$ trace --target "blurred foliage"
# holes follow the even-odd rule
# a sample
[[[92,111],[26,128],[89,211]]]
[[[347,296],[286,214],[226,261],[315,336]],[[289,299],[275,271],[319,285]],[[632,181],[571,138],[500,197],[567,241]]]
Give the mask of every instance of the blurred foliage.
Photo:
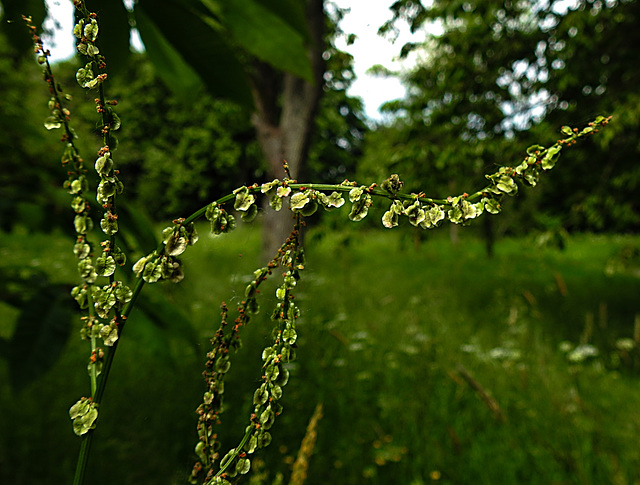
[[[48,136],[42,124],[47,115],[46,101],[42,95],[43,87],[40,70],[32,59],[19,55],[10,46],[5,36],[0,32],[0,91],[2,98],[0,106],[0,188],[2,195],[0,199],[0,222],[2,229],[8,229],[18,222],[33,230],[49,231],[54,224],[59,213],[59,201],[67,198],[58,188],[61,184],[60,169],[58,157],[52,159],[49,154],[58,152],[60,145],[56,138]]]
[[[133,3],[129,12],[124,7],[122,1],[90,0],[85,3],[90,10],[99,12],[100,19],[106,19],[109,30],[107,41],[113,49],[128,46],[130,28],[135,25],[160,76],[173,93],[186,97],[193,95],[194,87],[205,86],[209,93],[235,102],[249,109],[253,104],[248,77],[248,54],[306,79],[312,75],[305,45],[308,35],[304,19],[304,5],[294,0],[274,2],[260,2],[253,0],[223,0],[215,3],[195,0],[188,3],[173,0],[162,2],[139,0]],[[124,59],[123,53],[111,51],[107,59]],[[206,50],[207,62],[203,62],[203,45]]]
[[[567,251],[536,247],[529,238],[500,240],[493,262],[484,257],[482,243],[462,232],[463,250],[450,244],[442,231],[433,235],[428,244],[415,246],[404,230],[366,232],[361,229],[329,233],[319,226],[307,233],[308,261],[295,298],[303,311],[298,325],[299,345],[273,445],[256,456],[265,460],[266,484],[279,472],[287,479],[315,404],[324,402],[324,418],[318,424],[318,436],[306,483],[430,483],[439,474],[442,483],[618,484],[640,481],[638,438],[640,432],[637,343],[626,355],[620,344],[632,339],[638,288],[638,277],[617,273],[608,276],[603,272],[610,258],[639,241],[637,236],[570,236]],[[195,410],[204,390],[201,372],[216,327],[221,299],[235,306],[244,298],[244,288],[259,262],[260,228],[242,225],[233,233],[196,244],[185,258],[186,278],[181,284],[148,288],[185,311],[200,338],[198,352],[177,338],[166,339],[144,314],[134,313],[110,376],[115,387],[105,401],[89,467],[94,484],[184,483],[193,459]],[[86,366],[85,343],[71,337],[66,351],[47,374],[17,394],[10,388],[7,363],[0,359],[0,483],[19,485],[43,481],[52,484],[70,483],[79,443],[69,426],[68,412],[73,397],[86,388],[86,376],[78,370]],[[272,331],[268,310],[247,328],[225,387],[227,410],[222,416],[225,447],[236,445],[252,408],[247,405],[260,378],[261,352]],[[56,257],[68,241],[63,237],[35,234],[0,248],[1,261],[30,266],[35,253],[51,282],[73,282],[77,276],[64,260],[58,268]],[[458,376],[460,364],[493,396],[506,420],[498,421],[479,395]],[[577,362],[565,343],[590,345],[599,352]],[[10,308],[0,303],[0,330],[6,330]],[[265,309],[275,300],[275,284],[263,291]],[[569,292],[562,296],[555,275],[560,274]],[[584,343],[589,313],[594,324]],[[343,220],[345,208],[327,215]],[[32,467],[34,455],[43,466]]]
[[[204,205],[218,195],[229,192],[249,179],[260,178],[261,156],[247,112],[229,101],[217,100],[202,91],[192,102],[174,96],[157,76],[153,67],[145,56],[137,54],[121,75],[114,78],[110,91],[115,98],[120,100],[118,111],[123,122],[118,157],[123,175],[128,180],[127,187],[132,197],[156,218],[184,216]]]
[[[133,54],[119,75],[110,78],[110,96],[119,100],[118,111],[123,124],[119,134],[118,157],[122,178],[127,181],[127,198],[156,219],[183,216],[201,207],[214,198],[244,184],[263,181],[265,166],[248,111],[230,101],[215,98],[200,89],[190,100],[174,95],[159,78],[148,58],[142,54]],[[56,222],[44,214],[54,211],[64,214],[66,210],[65,194],[58,189],[63,173],[57,153],[62,153],[62,146],[44,130],[40,121],[46,118],[46,99],[37,66],[29,59],[14,61],[8,53],[0,58],[1,84],[4,94],[1,118],[0,151],[3,155],[3,163],[12,170],[3,172],[0,183],[7,196],[2,198],[3,227],[8,230],[16,219],[11,217],[17,210],[38,212],[23,220],[33,221],[31,229],[36,230]],[[320,182],[337,182],[353,174],[366,127],[361,100],[346,96],[346,89],[353,78],[352,57],[332,47],[326,52],[328,67],[325,94],[315,123],[306,178]],[[80,136],[79,144],[84,158],[91,158],[100,141],[95,128],[95,109],[74,80],[76,65],[74,60],[53,66],[66,92],[72,93],[72,124]],[[40,190],[30,190],[37,179]]]
[[[40,26],[44,21],[47,14],[46,3],[42,0],[0,0],[0,12],[2,16],[2,22],[0,22],[0,36],[8,41],[12,57],[17,58],[24,56],[26,53],[33,52],[33,43],[30,35],[22,22],[22,15],[31,16],[34,24]],[[5,51],[2,55],[7,55]]]
[[[542,140],[554,141],[562,124],[583,122],[596,114],[612,114],[617,128],[562,157],[562,169],[531,198],[518,201],[527,210],[520,215],[522,229],[545,225],[546,220],[559,220],[567,229],[624,231],[640,229],[640,208],[635,194],[640,176],[638,133],[638,97],[636,88],[640,74],[640,61],[637,48],[640,3],[636,1],[581,1],[567,10],[566,2],[504,2],[495,0],[473,1],[434,1],[427,7],[415,0],[399,0],[393,4],[394,19],[381,28],[381,32],[392,36],[398,19],[408,20],[412,29],[431,28],[442,32],[428,36],[424,44],[406,44],[402,54],[417,56],[417,68],[401,75],[408,90],[407,98],[387,103],[383,110],[398,117],[387,126],[382,126],[367,139],[365,160],[361,166],[361,174],[378,176],[395,170],[410,182],[407,188],[439,192],[443,195],[478,182],[478,178],[494,164],[509,165],[519,163],[523,146]],[[535,215],[540,210],[547,212],[547,219]]]

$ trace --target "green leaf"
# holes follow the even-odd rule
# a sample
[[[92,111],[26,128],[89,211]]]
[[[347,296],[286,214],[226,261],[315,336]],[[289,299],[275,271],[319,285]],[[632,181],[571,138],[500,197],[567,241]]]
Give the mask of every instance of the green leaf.
[[[300,210],[300,214],[306,217],[313,215],[317,210],[318,208],[318,204],[315,199],[311,199],[309,203],[308,203]]]
[[[232,33],[234,40],[257,58],[270,64],[279,70],[288,71],[309,82],[313,82],[313,75],[304,36],[289,24],[274,11],[264,7],[261,3],[255,0],[235,0],[222,2],[222,16],[221,23]]]
[[[167,240],[165,244],[165,251],[167,255],[173,256],[177,256],[181,254],[186,250],[187,244],[187,239],[179,233],[173,232]]]
[[[113,346],[118,339],[118,328],[114,325],[106,325],[100,330],[100,335],[103,339],[106,346]]]
[[[397,226],[398,224],[398,214],[390,210],[384,213],[382,219],[383,226],[388,228],[392,228]]]
[[[365,218],[368,213],[368,209],[372,204],[371,196],[369,194],[365,194],[364,197],[359,196],[359,197],[353,204],[352,209],[349,215],[349,219],[356,222],[361,220]],[[351,198],[351,192],[350,195]]]
[[[260,406],[266,403],[269,397],[269,393],[266,388],[266,384],[263,384],[255,391],[253,399],[253,404],[257,406]]]
[[[427,229],[437,227],[445,218],[445,214],[442,206],[435,205],[429,209],[425,211],[425,220],[419,225],[423,228]]]
[[[117,219],[107,216],[107,213],[105,213],[105,217],[100,221],[100,226],[102,230],[106,235],[111,236],[118,232],[118,224]]]
[[[88,216],[83,214],[75,215],[74,221],[74,225],[75,229],[78,234],[85,234],[91,230],[93,226],[93,222]]]
[[[538,153],[544,151],[545,148],[543,146],[537,145],[533,145],[529,147],[528,147],[526,151],[527,154],[531,156],[535,156]]]
[[[132,299],[133,295],[133,291],[126,285],[119,281],[116,284],[114,291],[114,295],[119,304],[124,304],[128,302]]]
[[[394,196],[401,190],[404,184],[399,178],[398,174],[392,174],[388,179],[384,180],[381,184],[381,188],[389,193]]]
[[[95,170],[101,175],[106,175],[110,173],[113,167],[113,161],[110,156],[109,151],[96,160],[95,165]]]
[[[236,195],[234,206],[234,209],[238,211],[246,211],[254,204],[255,200],[255,196],[249,193],[249,189],[244,186],[233,191]]]
[[[290,206],[292,210],[299,210],[303,208],[310,200],[310,195],[309,191],[303,191],[301,192],[297,192],[291,196],[290,201]]]
[[[271,208],[275,211],[279,211],[281,210],[283,205],[283,201],[282,197],[281,197],[276,194],[275,194],[270,197],[269,203]]]
[[[90,403],[86,398],[82,398],[73,405],[72,406],[69,411],[69,415],[72,420],[78,417],[84,416],[88,412]]]
[[[111,310],[117,302],[114,292],[110,285],[108,285],[102,288],[93,287],[93,295],[94,307],[98,315],[102,318],[109,318],[109,314]]]
[[[466,200],[462,200],[459,205],[459,207],[465,220],[475,218],[482,213],[479,207],[475,205],[470,203]]]
[[[318,208],[318,204],[313,197],[314,191],[310,190],[306,190],[302,192],[297,192],[291,196],[290,206],[292,211],[296,212],[300,212],[303,216],[309,216],[315,213]]]
[[[250,454],[254,453],[257,448],[258,444],[258,441],[255,435],[250,437],[250,438],[247,442],[244,447],[245,452],[249,454]]]
[[[69,192],[74,195],[82,192],[86,192],[89,186],[88,181],[83,174],[76,179],[72,181],[70,185]]]
[[[297,334],[295,330],[292,326],[287,326],[283,332],[282,333],[282,337],[285,343],[289,345],[293,345],[295,342],[297,338]]]
[[[295,30],[299,32],[305,39],[309,39],[309,33],[307,27],[307,22],[305,14],[305,3],[298,0],[260,0],[259,3],[280,18]]]
[[[76,300],[81,309],[86,309],[88,306],[87,290],[83,287],[77,286],[72,289],[71,294],[72,298]]]
[[[538,169],[534,166],[530,166],[525,172],[524,174],[524,178],[525,180],[530,186],[535,187],[537,184],[539,177],[540,174]]]
[[[89,23],[84,25],[83,33],[84,37],[93,42],[97,39],[99,28],[96,20],[92,18]]]
[[[207,459],[206,456],[207,456],[204,451],[205,447],[205,443],[201,441],[199,441],[196,446],[195,448],[195,452],[198,457],[202,463],[206,463]]]
[[[261,186],[261,191],[263,194],[272,195],[275,191],[275,189],[279,186],[280,182],[278,179],[274,179],[274,180],[270,182],[264,183]]]
[[[107,108],[109,115],[110,118],[111,130],[116,131],[120,129],[121,125],[121,120],[119,116],[111,108]]]
[[[211,232],[217,235],[229,232],[235,228],[235,219],[232,215],[227,213],[213,202],[206,208],[205,217],[211,222]]]
[[[288,196],[291,192],[291,187],[281,186],[277,188],[276,193],[278,197],[284,197]]]
[[[82,54],[89,57],[94,57],[98,55],[99,53],[99,48],[93,44],[90,44],[82,43],[77,46],[77,50]]]
[[[241,215],[241,219],[245,222],[249,223],[253,221],[256,217],[258,213],[258,208],[256,204],[252,204],[247,211],[242,212]]]
[[[44,123],[44,127],[48,130],[56,129],[61,127],[62,123],[59,117],[57,116],[52,115],[48,117],[47,117]]]
[[[276,350],[272,347],[268,347],[263,350],[262,355],[262,359],[265,363],[265,365],[268,364],[268,361],[272,360],[276,354]]]
[[[143,279],[148,283],[154,283],[160,280],[162,273],[162,266],[155,261],[148,261],[144,267],[142,274]]]
[[[451,222],[458,224],[464,222],[464,216],[462,210],[458,207],[454,206],[449,210],[447,212],[447,216]]]
[[[249,472],[250,470],[250,460],[246,458],[240,458],[237,463],[236,466],[236,472],[240,474],[245,474]]]
[[[74,245],[73,250],[75,256],[79,259],[84,259],[89,255],[91,250],[91,246],[82,239],[81,241],[77,241]]]
[[[261,413],[259,417],[259,421],[263,429],[267,430],[271,428],[275,420],[275,414],[270,406],[266,406],[268,407]]]
[[[349,195],[349,199],[351,202],[355,202],[359,200],[364,192],[365,186],[360,186],[362,187],[356,187],[350,190]]]
[[[421,224],[425,220],[426,216],[424,209],[421,207],[420,202],[416,200],[413,204],[405,208],[404,214],[408,216],[410,222],[413,226],[417,226]]]
[[[89,63],[83,68],[79,68],[76,73],[76,79],[81,87],[90,89],[96,86],[98,80],[94,76],[92,68],[91,63]]]
[[[184,227],[183,225],[184,232],[186,236],[188,241],[188,245],[191,246],[195,245],[199,239],[199,235],[196,228],[195,224],[193,222]]]
[[[109,180],[103,178],[97,188],[96,196],[96,200],[102,205],[103,205],[109,202],[109,198],[114,196],[116,193],[116,185]]]
[[[319,192],[317,198],[318,202],[327,210],[331,210],[333,208],[338,208],[342,206],[345,202],[344,198],[342,196],[339,192],[334,191],[331,195],[327,196],[326,194]]]
[[[96,259],[96,263],[95,268],[98,275],[107,277],[113,275],[116,268],[116,264],[114,258],[109,255],[107,256],[101,256]]]
[[[262,431],[257,437],[258,441],[258,447],[262,448],[266,447],[271,443],[272,439],[271,435],[270,433],[266,431]]]
[[[93,266],[92,262],[90,258],[86,258],[81,260],[78,264],[78,271],[81,278],[85,279],[86,282],[91,283],[96,279],[97,275]]]
[[[494,199],[483,198],[482,201],[483,201],[485,205],[484,206],[486,211],[492,214],[496,214],[500,212],[501,208],[498,200]]]
[[[98,416],[97,405],[84,397],[71,407],[69,414],[73,422],[73,428],[75,433],[79,436],[85,434],[90,430],[96,427],[95,423]]]
[[[231,363],[228,356],[226,355],[222,355],[217,358],[217,359],[215,363],[215,370],[220,373],[224,373],[228,372],[231,366]]]
[[[511,176],[500,174],[490,179],[494,182],[495,189],[502,193],[509,194],[515,194],[518,188],[515,182]]]
[[[74,36],[78,39],[81,39],[83,35],[83,30],[85,22],[84,18],[78,21],[74,26],[73,32]]]
[[[76,196],[72,201],[71,206],[74,210],[76,213],[80,213],[84,211],[87,207],[87,203],[84,197],[80,196]]]
[[[560,145],[555,145],[549,148],[545,154],[542,161],[542,166],[543,170],[548,170],[554,167],[559,157],[560,152],[562,148]]]
[[[283,394],[282,388],[279,385],[270,383],[270,384],[269,388],[271,397],[275,400],[280,400]]]
[[[135,276],[139,277],[142,275],[148,261],[150,261],[153,256],[153,255],[142,256],[133,266],[133,272],[137,275]]]
[[[265,374],[266,378],[270,381],[274,381],[279,375],[280,373],[280,369],[278,365],[276,364],[272,364],[266,367]]]
[[[212,94],[230,99],[248,108],[253,108],[253,99],[243,65],[239,60],[226,35],[205,19],[206,10],[195,2],[187,2],[187,8],[184,1],[170,0],[159,2],[152,0],[140,0],[135,7],[136,24],[149,56],[161,77],[170,89],[183,96],[190,97],[197,93],[196,87],[201,81]]]
[[[279,385],[281,387],[285,386],[287,384],[289,377],[289,372],[286,368],[281,368],[275,380],[275,384]]]

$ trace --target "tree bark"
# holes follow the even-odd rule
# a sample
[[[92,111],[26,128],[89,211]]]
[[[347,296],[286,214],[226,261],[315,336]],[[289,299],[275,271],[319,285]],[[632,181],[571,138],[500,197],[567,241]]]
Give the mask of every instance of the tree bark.
[[[269,177],[282,179],[284,175],[283,162],[287,162],[292,178],[300,178],[304,172],[304,166],[308,153],[311,134],[321,94],[325,67],[322,55],[324,48],[324,33],[325,15],[322,0],[307,0],[306,9],[306,16],[309,35],[309,54],[313,75],[313,82],[306,81],[288,73],[283,73],[264,63],[255,62],[251,78],[253,94],[256,108],[252,121],[256,129],[260,145],[269,167]],[[270,209],[267,201],[262,219],[263,229],[262,248],[263,260],[271,259],[290,233],[293,226],[293,219],[290,211],[284,208],[278,213]]]

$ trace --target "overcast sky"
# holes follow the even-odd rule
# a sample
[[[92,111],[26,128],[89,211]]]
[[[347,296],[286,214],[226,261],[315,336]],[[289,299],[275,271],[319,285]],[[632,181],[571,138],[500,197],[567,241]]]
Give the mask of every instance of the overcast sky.
[[[346,34],[355,33],[358,39],[350,46],[346,46],[345,41],[339,41],[337,47],[354,55],[354,68],[357,78],[349,92],[350,96],[360,96],[364,101],[367,114],[370,118],[379,119],[378,107],[383,103],[390,100],[400,98],[404,95],[404,89],[397,79],[379,78],[365,73],[373,65],[380,64],[394,71],[402,67],[394,59],[398,54],[403,44],[410,40],[422,40],[420,35],[411,35],[407,28],[401,29],[401,33],[395,44],[377,35],[378,28],[391,17],[390,6],[394,0],[334,0],[339,7],[350,9],[340,26]],[[53,60],[69,58],[74,52],[74,40],[72,35],[73,9],[71,0],[47,0],[49,10],[55,18],[57,25],[51,20],[46,26],[57,31],[54,40],[49,39]]]

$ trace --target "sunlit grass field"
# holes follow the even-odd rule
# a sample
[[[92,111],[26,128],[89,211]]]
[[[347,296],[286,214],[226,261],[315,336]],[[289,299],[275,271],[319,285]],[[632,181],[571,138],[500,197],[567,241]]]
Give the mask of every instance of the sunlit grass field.
[[[282,400],[284,411],[272,429],[273,443],[253,458],[254,473],[244,483],[287,483],[308,421],[319,401],[325,410],[307,475],[307,484],[433,484],[629,484],[640,483],[640,356],[638,349],[640,310],[640,280],[628,266],[623,272],[605,273],[622,249],[639,242],[637,237],[579,235],[569,238],[565,251],[536,246],[534,238],[504,239],[497,242],[494,258],[487,258],[482,241],[463,231],[459,244],[451,245],[446,229],[417,241],[409,227],[390,231],[347,228],[332,234],[314,226],[306,232],[307,263],[295,296],[300,309],[297,360],[289,365],[291,375]],[[221,300],[234,309],[259,262],[260,228],[242,226],[229,236],[210,238],[204,225],[199,243],[184,254],[186,279],[178,285],[144,288],[173,303],[189,318],[197,336],[197,345],[174,330],[159,328],[134,311],[124,333],[102,407],[89,472],[91,484],[184,484],[194,459],[196,409],[203,391],[201,373],[209,338],[218,326]],[[87,390],[86,362],[89,347],[73,332],[63,356],[45,376],[19,393],[9,388],[5,360],[0,360],[0,483],[70,483],[79,446],[66,411]],[[244,331],[244,346],[233,361],[226,388],[227,407],[220,433],[227,448],[237,445],[248,421],[253,393],[260,382],[260,355],[270,336],[269,314],[275,302],[275,283],[262,291],[261,314]],[[54,282],[76,284],[71,242],[63,236],[0,234],[0,265],[23,265],[43,269]],[[4,303],[0,308],[0,336],[10,338],[15,312]]]

